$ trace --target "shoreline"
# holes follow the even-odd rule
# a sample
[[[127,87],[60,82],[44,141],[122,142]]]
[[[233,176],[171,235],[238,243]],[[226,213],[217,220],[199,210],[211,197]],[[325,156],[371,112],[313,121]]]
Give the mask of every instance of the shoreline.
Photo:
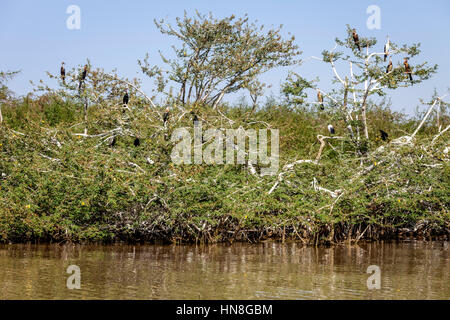
[[[400,228],[395,230],[391,229],[372,230],[366,235],[362,235],[357,233],[352,238],[347,235],[341,234],[339,238],[330,238],[330,234],[314,234],[309,237],[301,237],[294,229],[290,227],[276,231],[272,230],[269,234],[267,228],[259,230],[246,230],[242,229],[238,231],[223,230],[221,235],[219,232],[214,239],[206,237],[206,234],[200,235],[195,239],[191,237],[187,239],[163,237],[158,238],[154,237],[143,237],[120,234],[104,239],[94,239],[72,238],[60,239],[44,237],[31,239],[0,240],[0,244],[88,244],[107,245],[122,244],[131,245],[135,244],[162,245],[188,245],[199,244],[204,245],[227,244],[239,243],[246,244],[257,244],[270,242],[281,243],[300,243],[307,246],[319,246],[354,245],[361,243],[416,241],[428,242],[437,241],[450,241],[450,234],[449,230],[430,230],[426,233],[419,231],[408,231],[404,228]],[[293,235],[294,232],[298,234]]]

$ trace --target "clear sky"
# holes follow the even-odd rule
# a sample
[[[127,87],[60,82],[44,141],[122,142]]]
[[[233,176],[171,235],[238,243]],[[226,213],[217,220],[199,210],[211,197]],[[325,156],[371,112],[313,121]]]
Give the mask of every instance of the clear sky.
[[[419,85],[390,92],[395,110],[401,110],[411,113],[418,104],[418,98],[430,98],[434,87],[444,93],[450,85],[450,39],[448,35],[450,28],[450,0],[412,1],[398,0],[394,1],[358,0],[337,1],[325,0],[308,1],[298,0],[228,0],[224,1],[200,0],[167,0],[161,1],[117,0],[113,1],[101,0],[39,0],[0,0],[0,70],[22,70],[21,74],[9,84],[18,95],[27,94],[32,88],[28,80],[46,79],[45,71],[58,73],[61,61],[65,61],[68,69],[74,65],[83,64],[88,57],[93,65],[109,70],[117,68],[120,75],[145,79],[137,64],[137,59],[142,59],[148,51],[154,63],[161,63],[157,51],[168,52],[174,40],[160,34],[153,22],[155,18],[165,18],[172,22],[186,11],[193,14],[197,8],[202,13],[212,12],[215,16],[222,17],[234,14],[239,16],[247,13],[251,20],[257,20],[268,27],[283,24],[284,33],[290,32],[296,36],[296,41],[303,53],[303,60],[312,55],[319,56],[322,50],[333,48],[335,37],[345,37],[345,24],[356,27],[360,35],[378,37],[381,47],[388,34],[395,43],[409,43],[422,42],[422,53],[417,62],[428,61],[439,65],[439,71],[433,78]],[[310,80],[318,76],[324,80],[329,79],[332,74],[329,68],[314,60],[310,60],[294,70]],[[279,95],[279,85],[286,77],[288,69],[278,69],[264,75],[262,79],[274,86],[265,93]],[[81,30],[69,30],[66,26],[67,15],[66,10],[69,5],[78,5],[81,10]],[[369,5],[378,5],[381,10],[381,30],[369,30],[365,24],[369,16],[365,11]],[[144,81],[144,90],[150,91],[153,81]],[[326,89],[328,83],[324,81],[322,86]]]

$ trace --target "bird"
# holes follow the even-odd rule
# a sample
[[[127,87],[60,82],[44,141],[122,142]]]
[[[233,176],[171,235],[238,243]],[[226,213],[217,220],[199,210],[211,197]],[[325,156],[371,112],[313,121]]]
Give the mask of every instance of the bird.
[[[193,118],[193,122],[194,124],[199,121],[198,117],[192,108],[190,112],[192,114]]]
[[[385,141],[388,139],[389,135],[388,133],[381,129],[379,130],[380,134],[382,140]]]
[[[123,103],[124,105],[128,105],[129,99],[128,92],[126,91],[124,96],[123,97]]]
[[[353,38],[354,42],[360,52],[361,50],[361,49],[359,41],[359,37],[357,33],[356,34],[356,29],[353,29]]]
[[[87,65],[85,65],[83,69],[81,76],[80,74],[79,90],[81,90],[82,83],[83,83],[86,78],[87,74]]]
[[[116,144],[116,140],[117,142],[116,136],[114,136],[110,144],[111,147],[114,147]]]
[[[385,141],[387,140],[389,136],[388,133],[387,133],[384,131],[380,129],[379,131],[381,136],[381,138],[384,142]]]
[[[164,112],[163,117],[164,124],[166,124],[167,120],[168,122],[169,114],[170,110],[168,106],[165,110],[165,114]]]
[[[328,130],[332,136],[333,135],[335,134],[335,130],[333,126],[330,124],[328,126]]]
[[[389,56],[390,44],[390,40],[388,35],[387,38],[387,42],[384,47],[384,62],[386,62],[387,58],[388,54]]]
[[[391,72],[393,70],[393,66],[391,58],[390,57],[389,63],[387,67],[386,72],[387,73]]]
[[[320,104],[320,110],[324,110],[323,100],[323,96],[319,89],[317,89],[317,99]]]
[[[405,73],[409,75],[409,78],[411,82],[413,82],[412,71],[410,66],[408,62],[409,58],[407,56],[405,59],[404,57],[404,61]]]
[[[134,146],[136,147],[140,146],[140,140],[137,136],[134,141]]]
[[[61,66],[60,71],[61,78],[63,82],[64,85],[65,83],[65,75],[66,77],[64,65],[66,63],[62,62]]]

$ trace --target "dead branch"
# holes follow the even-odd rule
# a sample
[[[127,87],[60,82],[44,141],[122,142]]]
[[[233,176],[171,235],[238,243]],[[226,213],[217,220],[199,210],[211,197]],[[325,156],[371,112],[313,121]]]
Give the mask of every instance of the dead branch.
[[[294,162],[286,165],[283,167],[283,171],[279,173],[277,180],[267,194],[271,194],[276,188],[283,179],[283,175],[289,170],[293,168],[296,164],[309,163],[318,164],[316,161],[312,160],[298,160]]]
[[[343,139],[345,138],[340,136],[332,137],[320,135],[318,135],[317,138],[321,144],[315,161],[318,163],[321,157],[323,150],[325,146],[326,142],[325,140],[332,139]]]
[[[332,198],[335,198],[339,196],[342,192],[342,190],[340,189],[333,191],[327,189],[319,186],[315,177],[313,179],[312,185],[315,191],[323,191],[329,193]]]

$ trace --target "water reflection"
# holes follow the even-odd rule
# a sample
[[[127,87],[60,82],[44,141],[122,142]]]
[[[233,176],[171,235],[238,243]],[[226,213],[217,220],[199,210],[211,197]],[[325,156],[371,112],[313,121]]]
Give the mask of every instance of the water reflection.
[[[447,241],[427,243],[414,241],[399,243],[377,243],[325,248],[306,247],[295,243],[285,244],[275,243],[196,246],[126,245],[97,246],[91,245],[0,245],[0,299],[449,299],[450,285],[448,272],[450,265]],[[81,268],[81,290],[69,290],[66,286],[66,268],[73,263]],[[381,290],[368,290],[366,284],[368,276],[366,270],[369,265],[378,265],[381,269]]]

